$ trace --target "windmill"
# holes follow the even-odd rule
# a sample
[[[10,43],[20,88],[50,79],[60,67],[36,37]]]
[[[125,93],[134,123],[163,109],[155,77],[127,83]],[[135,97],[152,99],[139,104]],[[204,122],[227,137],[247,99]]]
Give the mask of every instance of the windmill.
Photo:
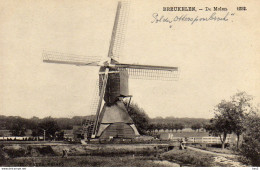
[[[129,93],[128,88],[128,78],[161,80],[176,80],[178,77],[178,67],[154,66],[150,65],[130,64],[120,63],[119,60],[120,55],[123,45],[126,27],[128,10],[128,3],[124,2],[118,2],[115,18],[108,54],[105,61],[101,60],[101,57],[94,56],[92,57],[72,55],[54,52],[46,51],[43,52],[43,61],[48,63],[69,64],[80,66],[96,66],[100,67],[99,71],[98,96],[98,101],[95,106],[95,119],[92,126],[85,126],[88,131],[88,135],[92,138],[107,139],[112,137],[125,138],[133,138],[139,134],[137,129],[133,121],[129,115],[126,107],[123,102],[123,98],[132,97]]]

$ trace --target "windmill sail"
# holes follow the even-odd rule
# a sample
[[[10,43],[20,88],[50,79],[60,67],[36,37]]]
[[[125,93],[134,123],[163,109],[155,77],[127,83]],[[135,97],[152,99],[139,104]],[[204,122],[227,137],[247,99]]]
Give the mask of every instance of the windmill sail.
[[[129,64],[125,64],[117,63],[115,67],[117,67],[120,72],[123,72],[128,74],[129,78],[138,79],[159,80],[167,80],[169,81],[178,80],[178,67],[157,66],[145,65]]]
[[[99,81],[98,79],[95,83],[95,88],[93,92],[92,96],[91,100],[92,99],[90,103],[90,110],[89,115],[95,115],[96,113],[96,112],[98,105],[100,93]]]
[[[99,95],[100,95],[99,90],[99,80],[97,80],[95,84],[95,90],[93,91],[92,100],[90,103],[90,109],[88,114],[91,115],[95,115],[98,108],[99,98],[100,98]],[[92,120],[87,120],[85,124],[85,133],[87,138],[91,138],[91,137],[93,133],[95,120],[93,119],[94,120],[90,119]]]
[[[61,53],[57,52],[48,51],[44,51],[42,55],[43,55],[43,62],[51,63],[62,64],[68,64],[82,66],[86,65],[91,66],[98,66],[99,62],[101,61],[101,57],[99,56],[85,56],[70,54]]]
[[[107,83],[108,77],[108,73],[109,69],[107,67],[105,70],[105,73],[102,78],[102,85],[101,90],[99,96],[99,101],[97,106],[96,115],[96,119],[94,125],[93,133],[94,137],[96,135],[99,124],[98,124],[100,116],[100,111],[102,103],[102,101],[104,97]]]
[[[124,2],[118,2],[117,10],[115,18],[115,20],[112,33],[108,55],[108,57],[112,58],[118,61],[123,49],[124,44],[125,34],[127,26],[127,23],[129,11],[129,3],[126,1],[122,1]]]

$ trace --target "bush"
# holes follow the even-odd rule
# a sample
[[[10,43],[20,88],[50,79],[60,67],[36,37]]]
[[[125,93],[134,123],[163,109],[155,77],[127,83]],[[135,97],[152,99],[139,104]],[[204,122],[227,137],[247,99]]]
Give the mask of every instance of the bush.
[[[37,148],[38,152],[42,155],[46,156],[49,155],[47,156],[52,156],[56,155],[51,146],[44,146],[46,147],[41,147]]]
[[[6,162],[7,157],[8,159],[8,155],[3,151],[1,147],[0,148],[0,166],[4,165]]]
[[[8,156],[12,158],[18,157],[22,157],[25,156],[26,151],[24,149],[20,148],[20,149],[15,150],[17,149],[4,149],[4,152],[7,153]]]

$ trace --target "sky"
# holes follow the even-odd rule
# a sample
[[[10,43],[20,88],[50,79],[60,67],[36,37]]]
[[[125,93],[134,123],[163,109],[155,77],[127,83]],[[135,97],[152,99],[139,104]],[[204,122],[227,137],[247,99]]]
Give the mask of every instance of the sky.
[[[182,0],[170,1],[143,0],[139,1],[131,1],[124,47],[120,62],[127,63],[169,66],[179,67],[179,81],[172,81],[130,80],[130,92],[133,96],[132,100],[145,110],[149,117],[179,117],[210,118],[214,116],[213,109],[222,99],[227,99],[239,91],[245,91],[249,94],[254,96],[254,103],[260,103],[259,91],[260,87],[259,28],[259,12],[258,7],[260,3],[256,0],[242,1],[238,0],[234,3],[222,0],[196,1],[196,6],[192,1]],[[42,63],[42,50],[47,50],[71,54],[90,56],[107,56],[116,9],[117,2],[113,0],[105,1],[100,0],[96,1],[82,0],[74,1],[70,0],[58,1],[40,0],[8,1],[0,0],[0,89],[0,115],[29,117],[36,116],[41,118],[47,116],[58,117],[89,116],[93,99],[98,72],[98,67],[80,67],[69,65]],[[194,6],[198,9],[208,7],[226,7],[229,11],[219,11],[215,14],[223,17],[229,12],[228,21],[224,22],[198,22],[191,24],[190,22],[152,23],[154,12],[169,18],[184,15],[191,17],[209,17],[214,12],[202,10],[195,12],[166,12],[161,9],[166,6]],[[237,11],[236,6],[246,6],[248,11]]]

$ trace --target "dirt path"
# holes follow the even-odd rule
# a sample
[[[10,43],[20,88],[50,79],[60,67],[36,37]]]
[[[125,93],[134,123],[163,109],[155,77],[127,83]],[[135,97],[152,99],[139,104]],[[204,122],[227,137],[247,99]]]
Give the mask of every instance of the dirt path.
[[[188,147],[186,148],[192,150],[205,153],[214,155],[214,162],[215,162],[217,166],[234,167],[244,167],[246,166],[241,163],[237,161],[235,161],[233,160],[237,158],[237,155],[230,154],[218,153],[210,151],[208,151],[196,148],[190,147]]]
[[[236,158],[237,156],[232,154],[218,153],[210,151],[208,151],[196,148],[192,147],[188,146],[190,147],[187,147],[188,149],[201,152],[214,155],[219,156],[227,157],[232,158]]]

